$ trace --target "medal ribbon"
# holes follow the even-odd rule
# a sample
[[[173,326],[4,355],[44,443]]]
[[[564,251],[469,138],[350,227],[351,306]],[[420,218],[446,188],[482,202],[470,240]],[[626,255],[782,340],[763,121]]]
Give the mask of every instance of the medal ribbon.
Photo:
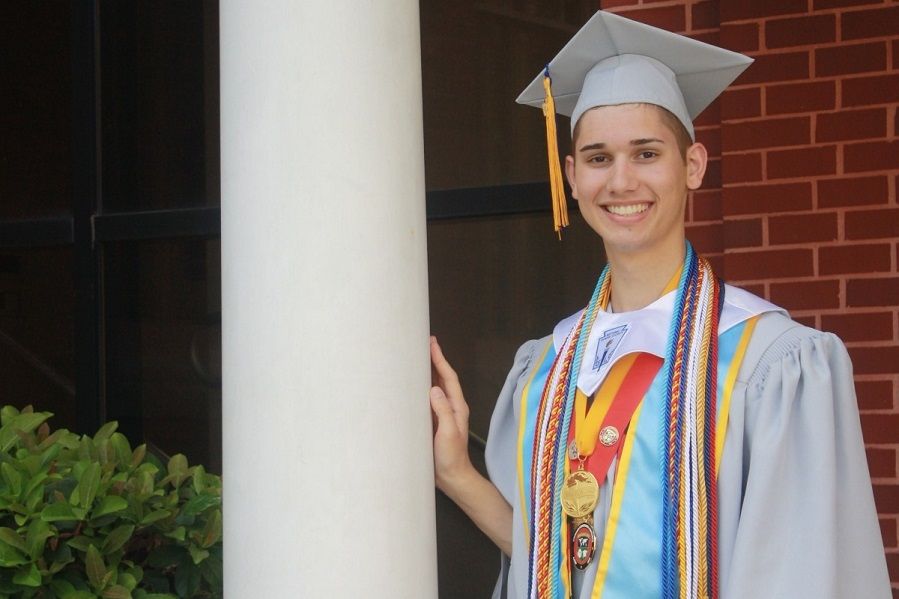
[[[583,468],[592,473],[599,484],[603,484],[613,458],[623,443],[627,428],[635,411],[662,365],[662,359],[652,354],[640,352],[626,355],[615,365],[598,391],[596,398],[585,418],[587,398],[582,392],[578,391],[575,402],[576,421],[569,435],[569,444],[576,440],[579,456],[584,459]],[[619,440],[608,445],[597,442],[600,430],[613,426],[619,433]],[[570,470],[577,469],[573,463]]]

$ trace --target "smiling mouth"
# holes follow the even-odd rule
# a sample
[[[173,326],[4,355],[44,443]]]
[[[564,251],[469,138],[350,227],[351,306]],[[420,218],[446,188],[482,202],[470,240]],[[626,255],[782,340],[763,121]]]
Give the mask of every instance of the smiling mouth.
[[[605,210],[615,215],[624,216],[629,216],[645,212],[650,207],[650,203],[642,203],[640,204],[614,205],[608,205],[604,206]]]

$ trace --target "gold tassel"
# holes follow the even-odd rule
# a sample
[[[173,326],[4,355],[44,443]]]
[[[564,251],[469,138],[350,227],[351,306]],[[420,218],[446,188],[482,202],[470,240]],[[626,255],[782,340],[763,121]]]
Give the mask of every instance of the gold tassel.
[[[554,229],[561,240],[561,229],[569,225],[567,204],[561,170],[557,141],[555,107],[551,87],[551,81],[547,68],[544,73],[543,83],[545,95],[543,110],[545,118],[547,141],[547,146],[554,226]]]

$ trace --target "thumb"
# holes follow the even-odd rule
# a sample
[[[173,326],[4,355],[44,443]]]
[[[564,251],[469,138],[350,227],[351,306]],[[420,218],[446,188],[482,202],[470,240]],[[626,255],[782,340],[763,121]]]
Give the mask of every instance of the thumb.
[[[437,386],[435,386],[430,389],[429,396],[430,404],[432,409],[437,416],[439,420],[444,420],[452,417],[452,409],[449,401],[442,389]]]

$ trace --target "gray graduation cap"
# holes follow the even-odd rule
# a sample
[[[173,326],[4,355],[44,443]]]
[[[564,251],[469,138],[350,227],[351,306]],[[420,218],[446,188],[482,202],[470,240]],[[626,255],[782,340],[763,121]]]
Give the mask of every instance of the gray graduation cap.
[[[683,123],[691,137],[695,140],[692,120],[716,98],[753,60],[743,55],[603,11],[598,11],[575,35],[547,66],[557,113],[571,117],[572,133],[580,116],[587,110],[599,106],[633,103],[650,103],[666,108]],[[544,69],[518,97],[516,102],[540,108],[544,103]]]

